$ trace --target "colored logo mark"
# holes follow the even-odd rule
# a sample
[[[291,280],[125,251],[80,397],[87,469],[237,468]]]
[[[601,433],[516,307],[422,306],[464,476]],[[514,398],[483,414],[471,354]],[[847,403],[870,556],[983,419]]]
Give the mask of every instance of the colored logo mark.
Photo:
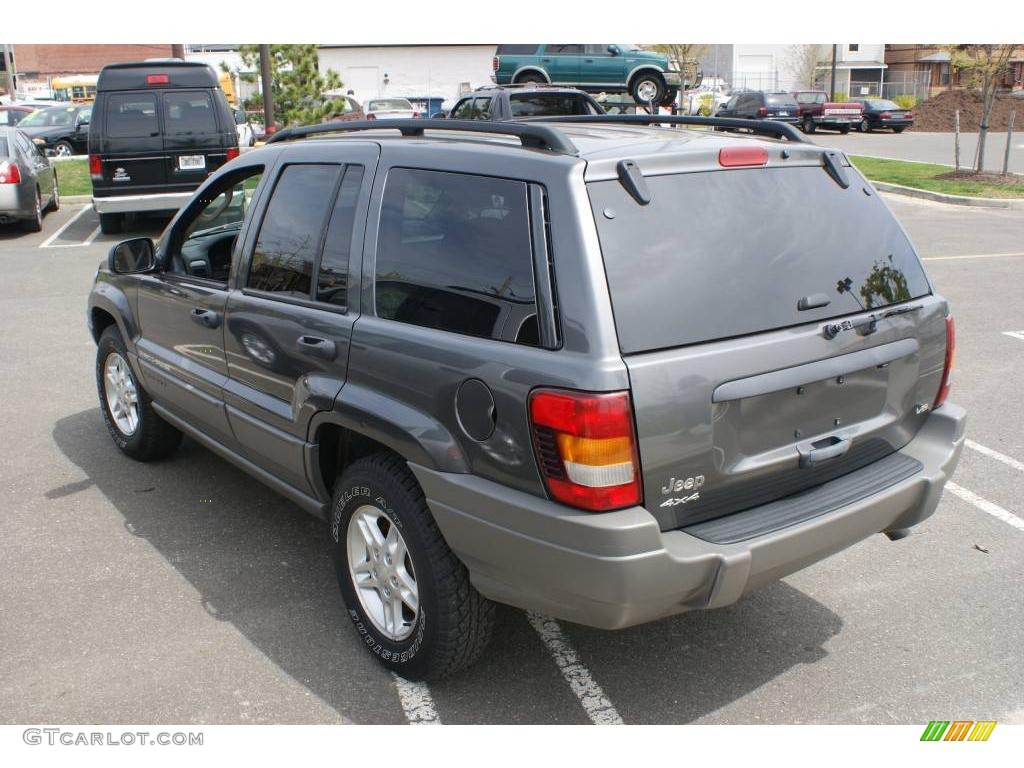
[[[930,721],[921,737],[920,741],[987,741],[998,721]]]

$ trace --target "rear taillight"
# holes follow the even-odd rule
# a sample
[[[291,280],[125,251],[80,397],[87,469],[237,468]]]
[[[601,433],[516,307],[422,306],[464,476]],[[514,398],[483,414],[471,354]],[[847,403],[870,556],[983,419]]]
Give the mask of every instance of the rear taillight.
[[[723,167],[762,166],[767,164],[769,154],[765,148],[756,146],[748,147],[726,147],[719,150],[719,164]]]
[[[884,112],[879,115],[880,119],[890,119],[892,116],[892,114],[888,112]]]
[[[495,55],[492,59],[492,70],[496,72],[498,71],[500,63],[499,57]]]
[[[237,158],[240,153],[240,149],[237,147],[229,147],[227,150],[227,162]]]
[[[100,157],[97,155],[89,155],[89,172],[92,177],[98,178],[102,178],[102,166]]]
[[[758,108],[758,115],[763,117],[767,116],[768,112],[766,107],[763,106]]]
[[[955,326],[953,317],[950,315],[945,318],[946,326],[946,346],[945,361],[939,389],[932,409],[940,407],[946,401],[952,382],[952,374],[955,363]]]
[[[908,112],[905,114],[905,118],[910,119],[914,116],[912,112]]]
[[[554,500],[589,511],[605,511],[638,504],[642,499],[640,471],[629,392],[585,393],[541,388],[531,394],[530,415],[536,457],[548,492]]]
[[[18,166],[14,163],[4,161],[0,163],[0,184],[19,184],[21,181],[21,175]]]

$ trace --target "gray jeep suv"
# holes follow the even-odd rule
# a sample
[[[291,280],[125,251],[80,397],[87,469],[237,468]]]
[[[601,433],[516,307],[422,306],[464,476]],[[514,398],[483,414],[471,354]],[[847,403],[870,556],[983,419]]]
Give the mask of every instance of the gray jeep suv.
[[[169,455],[185,433],[329,524],[340,590],[355,629],[382,664],[411,679],[437,678],[462,669],[481,654],[492,630],[495,602],[597,627],[622,628],[692,609],[718,607],[877,532],[898,538],[934,511],[963,446],[964,411],[946,400],[953,361],[953,325],[945,299],[935,293],[907,236],[875,191],[840,153],[816,147],[789,125],[768,122],[636,115],[496,123],[450,120],[365,121],[291,129],[217,170],[172,221],[158,243],[139,238],[116,245],[98,272],[88,305],[102,412],[115,443],[126,455],[145,462]],[[692,122],[746,133],[687,130]]]

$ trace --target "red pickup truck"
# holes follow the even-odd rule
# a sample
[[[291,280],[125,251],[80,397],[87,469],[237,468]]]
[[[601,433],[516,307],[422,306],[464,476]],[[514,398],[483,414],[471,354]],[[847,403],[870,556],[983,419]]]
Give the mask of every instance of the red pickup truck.
[[[859,124],[862,113],[862,105],[852,102],[830,102],[825,91],[793,91],[794,97],[798,105],[799,125],[805,133],[812,133],[819,128],[836,130],[843,134],[848,133],[851,127]]]

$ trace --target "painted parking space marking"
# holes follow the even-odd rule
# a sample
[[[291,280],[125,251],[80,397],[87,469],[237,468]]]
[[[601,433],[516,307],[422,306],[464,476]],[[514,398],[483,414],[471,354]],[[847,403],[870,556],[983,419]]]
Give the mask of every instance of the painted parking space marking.
[[[577,653],[565,635],[560,625],[553,619],[527,611],[527,617],[554,659],[562,674],[592,722],[599,725],[622,725],[623,721],[617,711],[588,670],[580,661]]]
[[[409,681],[392,672],[393,678],[398,692],[401,705],[409,724],[418,725],[441,724],[432,696],[428,687],[425,683]]]
[[[1024,462],[1018,460],[975,442],[969,439],[965,439],[965,445],[970,449],[996,460],[1021,472],[1024,472]],[[1021,338],[1024,338],[1023,334]]]
[[[1007,331],[1003,332],[1003,334],[1017,339],[1024,340],[1024,329],[1019,331]]]
[[[1024,519],[1005,509],[979,496],[973,492],[950,481],[945,485],[947,489],[955,495],[979,509],[1019,530],[1024,531]]]
[[[54,242],[60,237],[85,214],[92,209],[92,205],[85,205],[73,216],[55,232],[38,246],[40,248],[63,247],[63,244],[53,245]],[[75,243],[76,246],[81,243]]]
[[[925,261],[937,261],[960,260],[978,259],[1001,258],[1007,258],[1024,257],[1024,252],[1012,252],[1010,253],[971,254],[946,256],[925,257],[920,260]]]

